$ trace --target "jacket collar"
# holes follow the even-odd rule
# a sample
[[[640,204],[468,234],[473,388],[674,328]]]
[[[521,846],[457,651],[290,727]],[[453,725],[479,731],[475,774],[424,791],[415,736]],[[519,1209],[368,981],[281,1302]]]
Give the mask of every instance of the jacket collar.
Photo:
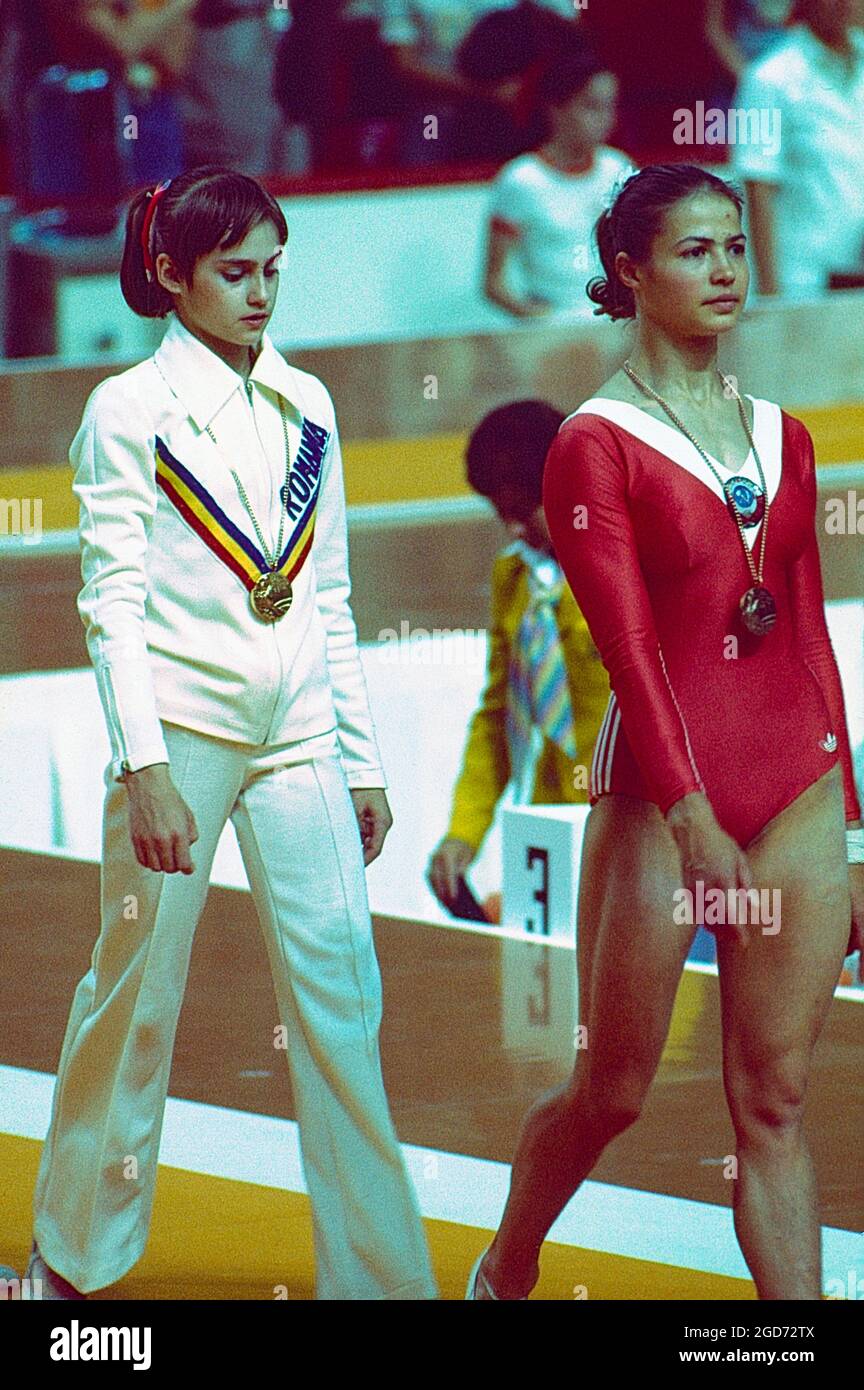
[[[160,344],[152,356],[168,385],[186,409],[199,429],[204,430],[235,390],[243,389],[243,378],[218,355],[185,327],[174,313]],[[302,396],[297,379],[292,369],[275,347],[266,330],[262,335],[260,352],[248,380],[280,394],[302,413]]]

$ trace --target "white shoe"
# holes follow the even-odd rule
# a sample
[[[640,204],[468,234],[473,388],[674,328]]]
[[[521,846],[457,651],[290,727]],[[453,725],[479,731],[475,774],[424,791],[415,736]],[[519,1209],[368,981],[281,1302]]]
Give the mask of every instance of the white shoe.
[[[39,1281],[41,1288],[40,1296],[42,1300],[84,1300],[88,1296],[78,1290],[55,1271],[47,1265],[34,1241],[26,1271],[26,1277],[33,1282]]]
[[[468,1279],[465,1295],[465,1300],[476,1300],[476,1286],[481,1263],[487,1252],[485,1248],[477,1258],[472,1266]],[[484,1277],[484,1288],[488,1289],[488,1284]]]
[[[486,1247],[476,1259],[471,1269],[468,1279],[465,1296],[465,1300],[484,1301],[477,1299],[476,1291],[478,1279],[487,1298],[496,1301],[506,1301],[499,1300],[487,1278],[481,1271],[482,1262],[488,1252],[489,1247]],[[527,1301],[527,1297],[515,1301]]]

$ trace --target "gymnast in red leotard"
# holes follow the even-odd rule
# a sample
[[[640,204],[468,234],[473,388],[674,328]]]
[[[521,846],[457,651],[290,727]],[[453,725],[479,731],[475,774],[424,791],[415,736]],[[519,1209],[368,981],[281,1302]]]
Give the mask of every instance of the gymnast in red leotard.
[[[655,801],[663,815],[681,797],[698,789],[706,793],[719,823],[744,848],[781,811],[839,760],[844,776],[846,816],[859,817],[840,681],[826,626],[814,518],[816,488],[812,441],[804,425],[769,401],[754,400],[753,438],[763,467],[769,507],[763,582],[776,602],[778,619],[762,637],[749,631],[739,619],[739,598],[749,584],[745,557],[723,489],[693,444],[670,423],[663,423],[629,402],[599,396],[586,401],[562,426],[548,458],[543,493],[557,555],[609,673],[613,689],[598,739],[591,774],[590,803],[608,791]],[[725,483],[735,478],[747,541],[757,557],[765,508],[753,450],[743,464],[719,470]],[[576,529],[577,508],[582,508],[587,526]]]
[[[680,976],[699,918],[679,912],[681,901],[740,900],[753,888],[756,913],[714,918],[721,999],[724,1088],[736,1136],[737,1173],[732,1200],[736,1234],[761,1299],[821,1298],[820,1230],[814,1173],[801,1125],[812,1048],[825,1019],[845,954],[861,949],[864,908],[864,846],[840,680],[826,625],[815,525],[816,487],[813,444],[805,425],[772,402],[743,395],[717,370],[717,341],[739,318],[749,282],[738,190],[695,165],[649,166],[629,178],[596,227],[605,276],[587,286],[598,312],[636,321],[635,344],[623,368],[564,421],[547,457],[543,504],[557,555],[607,669],[612,692],[591,768],[591,806],[582,847],[577,938],[580,1023],[588,1034],[569,1079],[536,1102],[522,1127],[502,1226],[471,1272],[468,1298],[524,1298],[537,1279],[540,1246],[553,1223],[612,1138],[636,1120],[662,1054]],[[766,887],[780,902],[779,920],[753,925]]]

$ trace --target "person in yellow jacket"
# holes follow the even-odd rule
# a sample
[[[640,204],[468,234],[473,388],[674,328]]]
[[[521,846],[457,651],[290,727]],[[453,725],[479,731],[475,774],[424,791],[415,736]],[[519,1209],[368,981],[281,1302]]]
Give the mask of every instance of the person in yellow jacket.
[[[478,851],[493,820],[498,801],[513,779],[517,801],[539,804],[587,803],[593,750],[610,695],[608,678],[582,615],[556,562],[542,506],[542,478],[546,455],[565,416],[543,400],[520,400],[493,410],[480,422],[469,440],[466,458],[468,480],[475,491],[487,497],[514,539],[496,557],[493,567],[487,681],[479,707],[473,716],[454,793],[449,828],[429,860],[428,879],[439,902],[453,912],[463,876]]]

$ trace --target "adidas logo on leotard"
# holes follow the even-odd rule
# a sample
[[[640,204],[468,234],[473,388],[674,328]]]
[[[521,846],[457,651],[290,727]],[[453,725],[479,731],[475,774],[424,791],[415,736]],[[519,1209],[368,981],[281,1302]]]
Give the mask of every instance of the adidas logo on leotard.
[[[819,740],[820,745],[825,751],[834,752],[837,747],[837,740],[833,732],[829,732],[824,740]]]

